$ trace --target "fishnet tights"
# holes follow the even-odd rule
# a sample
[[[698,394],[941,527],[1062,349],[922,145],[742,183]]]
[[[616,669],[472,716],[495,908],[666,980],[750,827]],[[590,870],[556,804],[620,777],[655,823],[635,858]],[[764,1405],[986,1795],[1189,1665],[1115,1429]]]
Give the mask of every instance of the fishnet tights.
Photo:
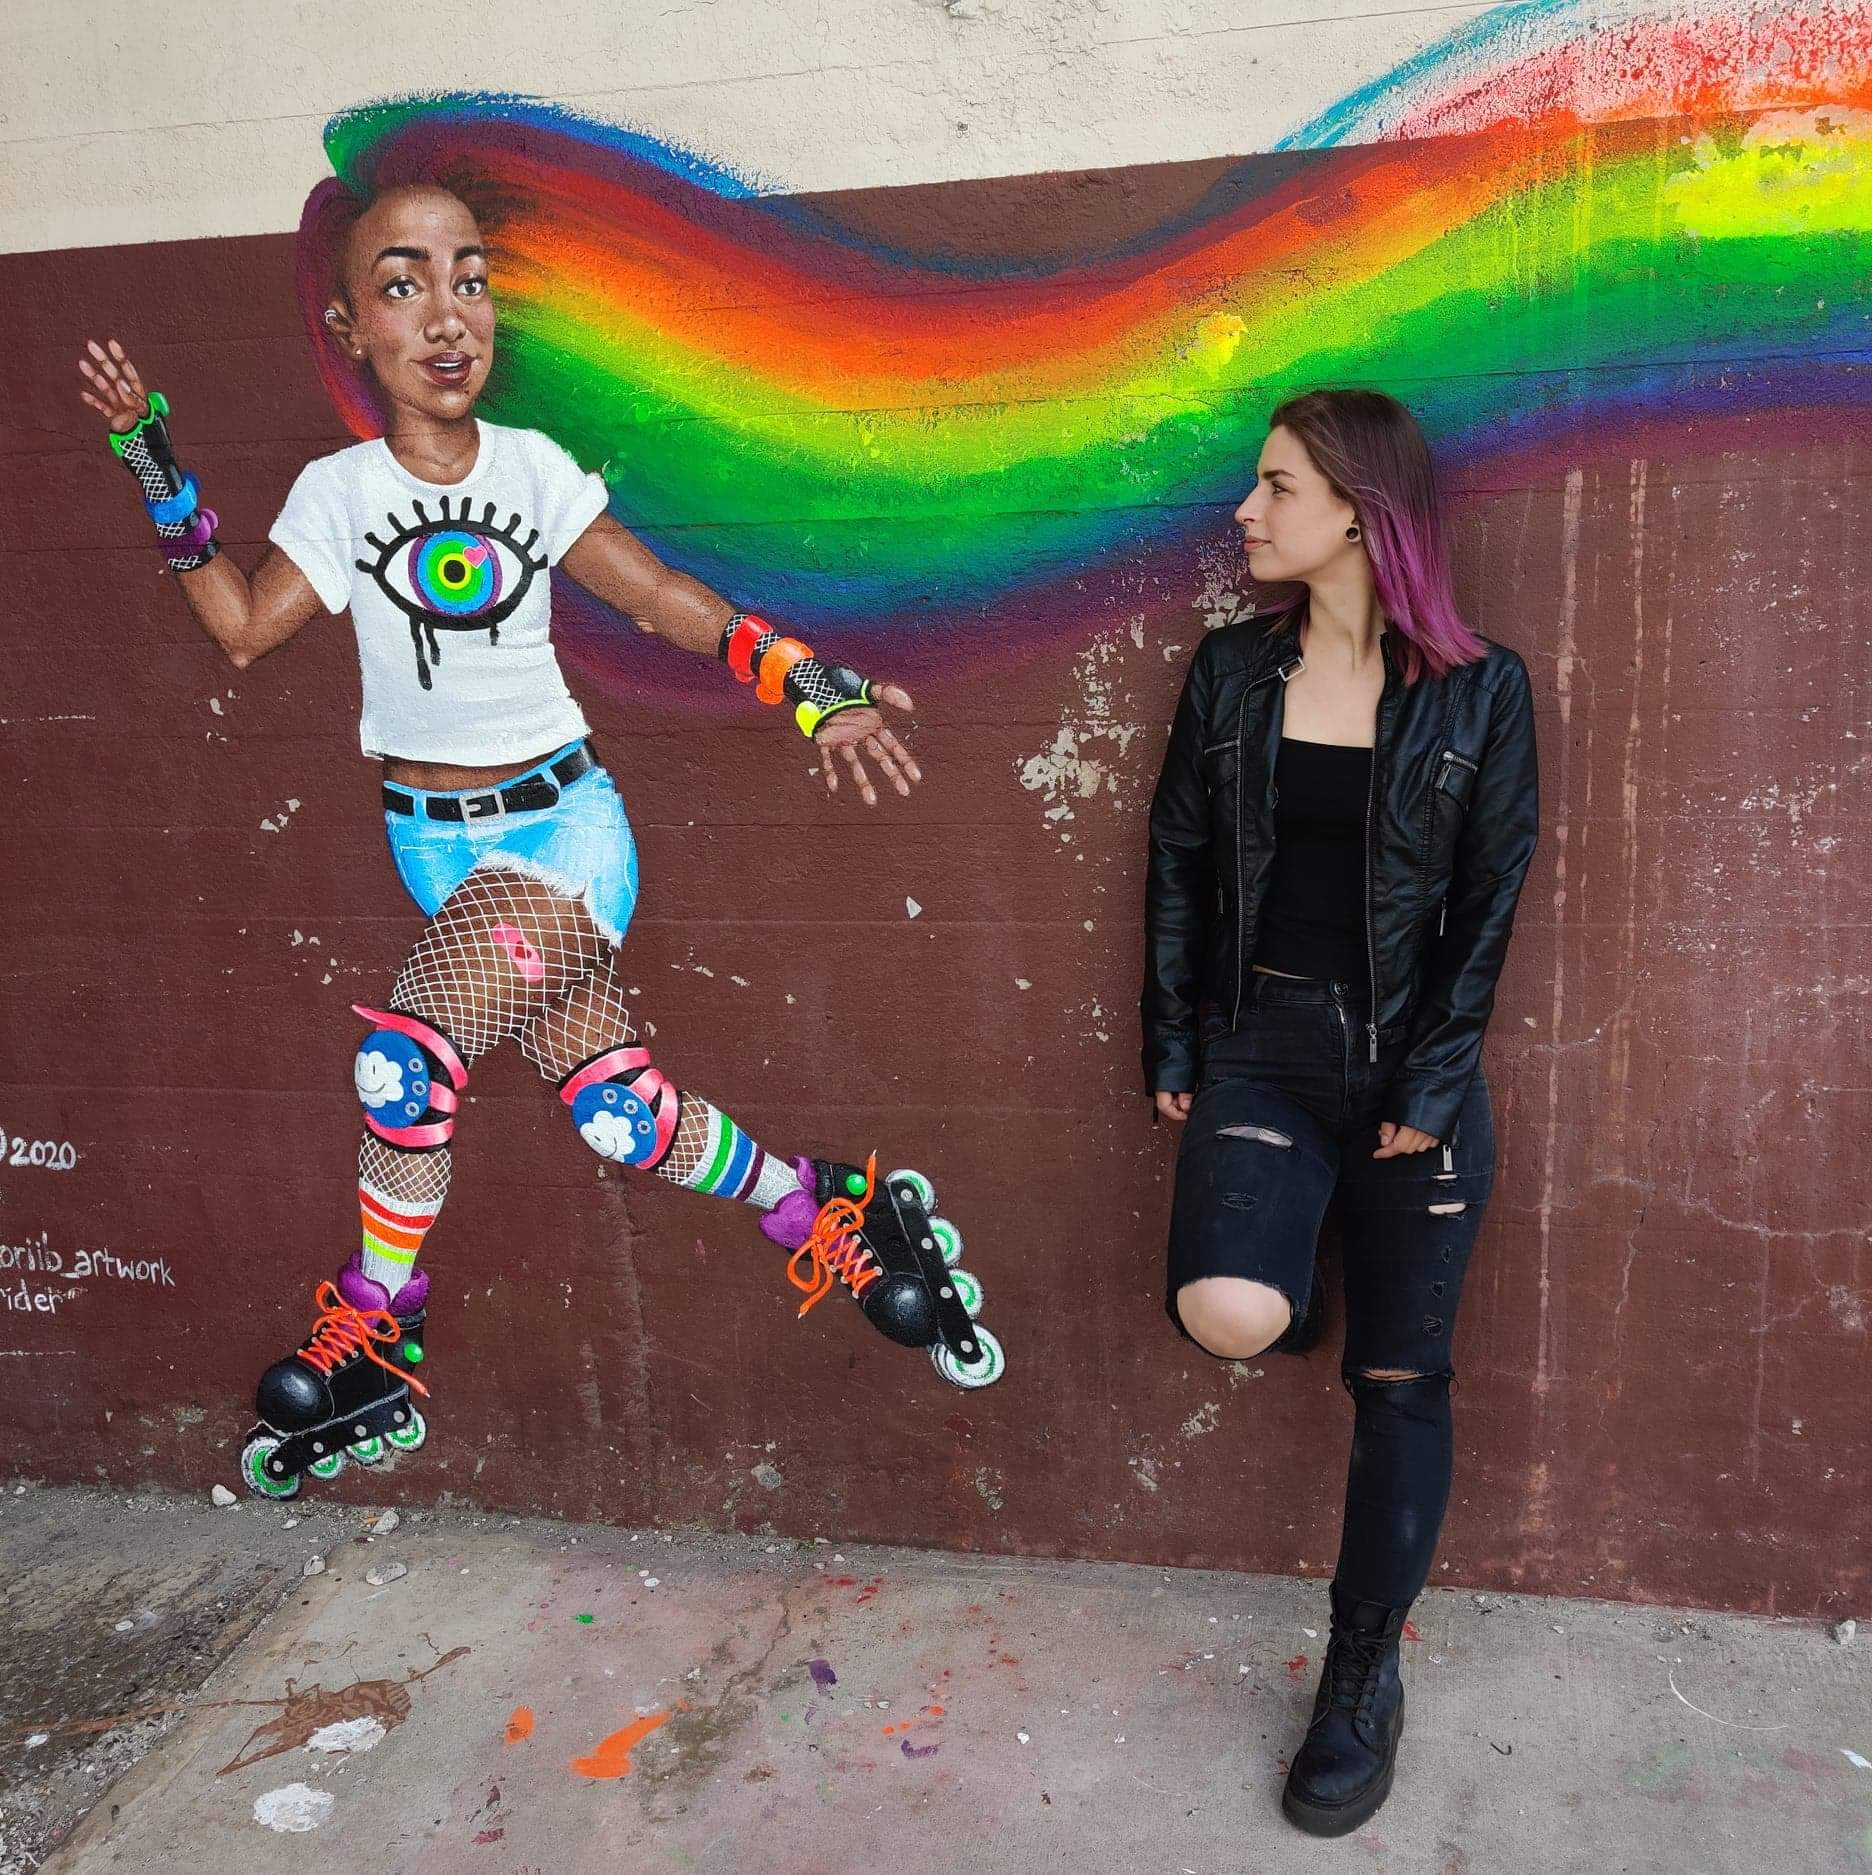
[[[601,1051],[637,1042],[615,954],[582,905],[523,873],[491,869],[474,871],[431,919],[405,963],[392,989],[391,1005],[435,1024],[453,1040],[466,1064],[511,1036],[544,1077],[555,1082]],[[358,1175],[391,1198],[432,1210],[446,1194],[453,1166],[450,1148],[409,1153],[365,1132],[360,1149]],[[685,1094],[676,1139],[656,1173],[671,1183],[683,1184],[704,1161],[714,1109],[698,1096]]]

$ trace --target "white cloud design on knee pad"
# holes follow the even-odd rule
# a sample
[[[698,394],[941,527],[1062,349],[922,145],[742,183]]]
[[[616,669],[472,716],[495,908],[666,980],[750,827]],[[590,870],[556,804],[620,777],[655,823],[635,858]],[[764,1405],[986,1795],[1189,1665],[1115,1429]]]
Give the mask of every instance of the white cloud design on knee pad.
[[[376,1050],[361,1050],[354,1062],[354,1081],[359,1099],[365,1106],[374,1110],[402,1100],[404,1092],[403,1074],[400,1064],[388,1055]]]
[[[607,1160],[628,1163],[633,1149],[633,1130],[628,1119],[607,1111],[601,1111],[594,1114],[579,1127],[580,1136],[594,1151]]]

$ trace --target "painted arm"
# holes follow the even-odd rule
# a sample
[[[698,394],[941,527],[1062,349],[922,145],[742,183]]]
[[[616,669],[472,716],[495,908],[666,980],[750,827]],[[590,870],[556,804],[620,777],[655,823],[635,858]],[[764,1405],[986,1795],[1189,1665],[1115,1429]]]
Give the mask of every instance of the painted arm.
[[[732,624],[744,616],[705,584],[662,563],[652,551],[608,515],[596,517],[561,562],[567,573],[592,594],[645,629],[697,655],[727,658]],[[911,696],[898,686],[872,682],[865,687],[865,703],[842,702],[835,711],[816,716],[810,737],[823,752],[821,771],[829,794],[837,792],[841,759],[866,805],[876,805],[877,795],[860,755],[868,753],[901,796],[922,777],[919,767],[893,731],[885,726],[880,704],[905,712],[913,708]]]
[[[146,450],[135,457],[121,444],[159,424],[166,451],[165,402],[150,397],[121,345],[113,338],[105,348],[90,340],[78,367],[90,388],[80,392],[83,402],[106,418],[120,454],[136,473],[179,586],[195,618],[241,670],[294,636],[321,609],[317,594],[298,567],[276,548],[270,548],[251,579],[217,548],[212,510],[195,507],[192,478],[185,478],[187,489],[163,502],[149,477],[157,473]]]

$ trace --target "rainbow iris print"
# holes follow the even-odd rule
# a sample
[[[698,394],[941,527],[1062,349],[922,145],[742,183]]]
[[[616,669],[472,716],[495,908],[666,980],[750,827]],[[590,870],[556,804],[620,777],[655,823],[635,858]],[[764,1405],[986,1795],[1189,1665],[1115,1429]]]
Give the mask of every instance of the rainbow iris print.
[[[546,430],[608,479],[614,513],[674,563],[800,628],[887,627],[901,645],[977,630],[1025,636],[1166,577],[1188,586],[1191,552],[1242,494],[1275,400],[1319,383],[1372,383],[1407,398],[1460,481],[1513,457],[1522,474],[1738,423],[1757,447],[1862,422],[1872,384],[1866,296],[1872,256],[1872,6],[1593,15],[1576,4],[1496,8],[1286,138],[1279,169],[1251,155],[1197,204],[1101,253],[919,253],[865,236],[810,199],[782,198],[656,140],[515,97],[441,96],[374,104],[343,115],[326,132],[338,178],[359,192],[407,178],[478,178],[500,204],[495,277],[502,345],[483,414]],[[369,431],[369,407],[334,382],[353,427]]]

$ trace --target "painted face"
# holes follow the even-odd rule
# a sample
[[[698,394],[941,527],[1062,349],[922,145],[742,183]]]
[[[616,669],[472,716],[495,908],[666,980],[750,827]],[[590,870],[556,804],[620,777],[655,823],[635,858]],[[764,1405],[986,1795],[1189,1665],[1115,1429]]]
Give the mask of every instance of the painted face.
[[[481,232],[468,208],[454,195],[427,187],[392,191],[366,211],[351,234],[345,271],[349,303],[335,298],[329,323],[337,340],[369,366],[387,399],[440,421],[456,421],[468,415],[487,378],[494,346],[494,315]]]
[[[1268,582],[1303,581],[1318,574],[1340,555],[1363,553],[1361,544],[1347,540],[1345,529],[1358,518],[1352,506],[1341,498],[1311,459],[1298,437],[1282,426],[1271,430],[1260,454],[1256,484],[1233,515],[1242,532],[1249,571],[1255,579]]]

